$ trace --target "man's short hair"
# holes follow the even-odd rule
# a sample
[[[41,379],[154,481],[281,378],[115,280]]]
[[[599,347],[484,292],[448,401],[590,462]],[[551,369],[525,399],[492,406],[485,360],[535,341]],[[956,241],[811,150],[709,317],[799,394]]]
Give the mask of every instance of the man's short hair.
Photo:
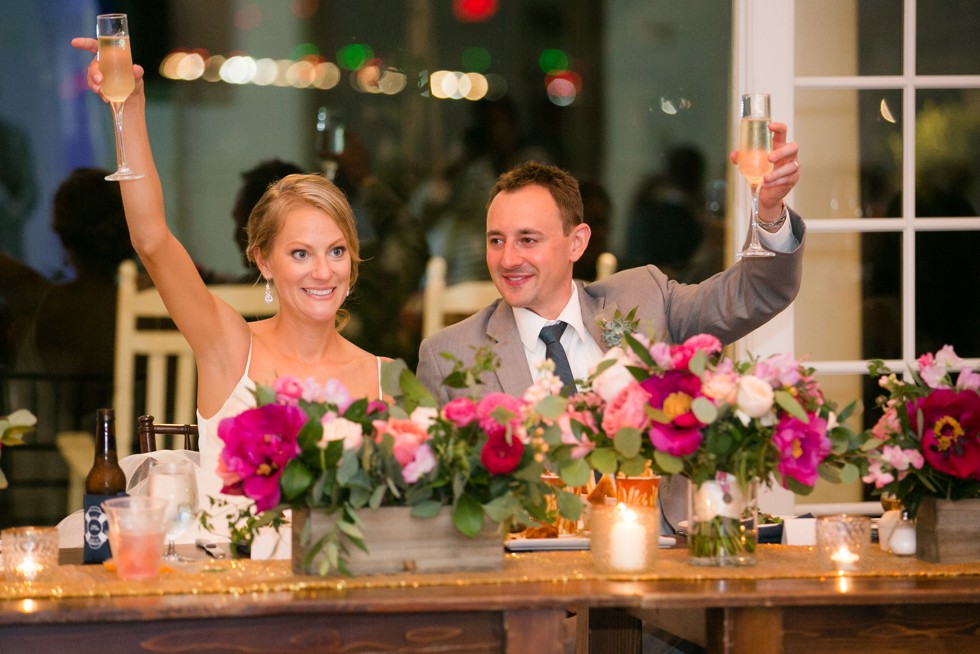
[[[562,222],[563,233],[567,236],[575,226],[583,223],[583,204],[577,180],[571,175],[558,167],[539,163],[534,161],[528,161],[500,175],[490,194],[487,207],[500,192],[512,192],[531,185],[538,185],[547,189],[558,206]]]

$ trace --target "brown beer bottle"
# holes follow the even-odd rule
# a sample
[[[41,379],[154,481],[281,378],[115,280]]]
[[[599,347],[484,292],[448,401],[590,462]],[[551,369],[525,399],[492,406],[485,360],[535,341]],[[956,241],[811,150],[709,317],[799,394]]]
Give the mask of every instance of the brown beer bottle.
[[[110,550],[108,540],[108,522],[100,504],[105,500],[125,493],[127,480],[123,471],[118,463],[116,447],[114,409],[99,409],[98,413],[95,446],[95,457],[93,465],[86,478],[83,508],[84,533],[83,538],[83,559],[85,563],[97,563],[110,558]]]

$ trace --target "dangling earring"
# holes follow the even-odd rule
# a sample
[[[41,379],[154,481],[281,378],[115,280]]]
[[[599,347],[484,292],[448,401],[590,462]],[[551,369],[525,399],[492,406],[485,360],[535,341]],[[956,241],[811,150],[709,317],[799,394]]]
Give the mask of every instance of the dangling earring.
[[[272,294],[271,289],[270,281],[267,279],[265,286],[265,292],[264,299],[265,303],[269,304],[273,303],[274,299]]]
[[[348,287],[345,297],[349,297],[351,292],[351,287]]]

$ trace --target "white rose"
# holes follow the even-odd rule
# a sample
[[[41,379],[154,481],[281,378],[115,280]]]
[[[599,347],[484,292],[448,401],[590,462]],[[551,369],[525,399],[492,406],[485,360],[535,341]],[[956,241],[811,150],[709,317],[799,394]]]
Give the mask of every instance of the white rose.
[[[615,347],[607,351],[600,363],[609,360],[616,362],[607,368],[592,381],[592,390],[607,402],[611,402],[627,385],[636,380],[624,364],[626,359],[625,354],[621,348]]]
[[[342,417],[330,420],[326,420],[327,416],[325,416],[325,420],[321,421],[323,428],[323,435],[317,446],[325,448],[330,441],[343,440],[345,450],[359,449],[363,441],[363,433],[362,426],[358,423],[346,419]]]
[[[771,411],[774,400],[774,391],[769,383],[753,375],[746,375],[739,380],[736,401],[739,410],[752,418],[761,418]]]
[[[419,406],[413,410],[410,416],[410,420],[424,431],[428,431],[429,428],[438,418],[439,413],[437,408]]]

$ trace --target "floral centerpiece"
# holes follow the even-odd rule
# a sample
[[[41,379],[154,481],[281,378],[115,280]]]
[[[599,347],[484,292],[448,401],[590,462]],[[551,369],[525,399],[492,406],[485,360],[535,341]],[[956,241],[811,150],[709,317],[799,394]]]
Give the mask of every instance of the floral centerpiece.
[[[544,469],[540,442],[527,437],[525,400],[495,393],[476,400],[479,375],[496,364],[489,348],[478,352],[474,366],[466,369],[458,360],[446,383],[473,389],[473,398],[457,398],[439,409],[434,398],[400,360],[383,366],[384,392],[397,400],[391,404],[352,398],[345,387],[335,380],[323,384],[282,377],[270,387],[259,386],[255,392],[257,407],[221,422],[217,433],[224,442],[218,468],[224,482],[222,493],[245,496],[252,502],[232,514],[232,541],[249,543],[259,528],[284,524],[284,510],[312,510],[335,517],[332,529],[318,537],[302,533],[307,567],[320,552],[318,573],[349,572],[346,561],[353,548],[371,551],[362,529],[361,511],[391,506],[409,507],[414,516],[428,519],[447,507],[457,531],[470,537],[482,531],[487,517],[506,531],[515,525],[549,521],[547,496],[556,492],[541,480]]]
[[[23,436],[34,430],[36,423],[36,418],[29,410],[21,409],[14,412],[7,416],[0,416],[0,455],[4,446],[15,446],[23,444]],[[0,489],[7,488],[8,482],[1,468],[0,471]]]
[[[707,564],[750,564],[754,562],[754,489],[758,483],[769,485],[777,475],[784,486],[800,494],[808,494],[819,476],[835,481],[853,481],[860,477],[861,440],[842,424],[854,405],[838,415],[813,378],[813,371],[787,354],[739,362],[723,356],[721,343],[711,335],[698,335],[676,346],[631,332],[629,319],[617,335],[621,345],[610,348],[574,397],[543,410],[544,436],[565,482],[574,486],[586,479],[591,468],[604,473],[641,474],[649,460],[657,474],[685,476],[694,486],[689,542],[693,562]],[[749,530],[742,522],[748,516]]]
[[[879,385],[887,392],[876,399],[883,415],[869,433],[869,469],[864,481],[875,486],[877,493],[894,497],[915,517],[921,503],[927,497],[955,500],[980,497],[980,374],[967,366],[948,344],[937,352],[924,354],[917,359],[918,371],[910,371],[907,379],[900,379],[879,360],[872,361],[869,368],[873,375],[879,375]]]

